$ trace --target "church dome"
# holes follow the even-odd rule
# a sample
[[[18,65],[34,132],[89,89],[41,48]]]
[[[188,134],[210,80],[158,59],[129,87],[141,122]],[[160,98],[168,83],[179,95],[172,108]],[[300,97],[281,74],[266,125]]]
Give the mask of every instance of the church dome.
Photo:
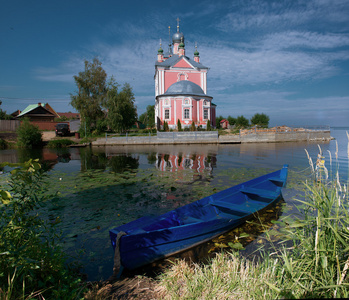
[[[182,40],[184,44],[184,37],[183,33],[177,31],[174,35],[173,33],[172,40],[172,42],[175,43],[180,43]]]
[[[182,80],[171,85],[164,94],[165,95],[189,95],[202,96],[206,96],[206,95],[200,86],[190,81],[186,80]]]

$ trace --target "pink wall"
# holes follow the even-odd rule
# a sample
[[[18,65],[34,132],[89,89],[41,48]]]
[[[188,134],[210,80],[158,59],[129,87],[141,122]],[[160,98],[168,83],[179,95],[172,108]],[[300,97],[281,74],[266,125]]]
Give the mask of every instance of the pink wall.
[[[176,114],[177,116],[176,125],[179,118],[182,122],[183,118],[182,105],[182,100],[178,99],[175,101],[177,101],[176,104],[177,104],[176,109]]]
[[[172,72],[174,71],[168,72],[170,71],[165,71],[164,78],[164,87],[165,91],[164,92],[168,91],[167,90],[172,84],[177,82],[178,80],[178,74],[185,73],[188,75],[187,80],[191,81],[198,85],[203,89],[203,87],[201,84],[201,72],[190,73],[189,74],[190,70],[186,71],[184,70],[180,70],[182,71],[178,71]]]

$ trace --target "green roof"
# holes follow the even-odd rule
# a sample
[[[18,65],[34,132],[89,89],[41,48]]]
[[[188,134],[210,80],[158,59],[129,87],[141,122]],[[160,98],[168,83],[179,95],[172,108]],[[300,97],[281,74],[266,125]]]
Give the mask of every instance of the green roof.
[[[19,117],[24,115],[33,110],[39,106],[38,104],[30,104],[32,105],[28,105],[17,117]],[[42,103],[41,105],[43,108],[46,104],[47,103]]]

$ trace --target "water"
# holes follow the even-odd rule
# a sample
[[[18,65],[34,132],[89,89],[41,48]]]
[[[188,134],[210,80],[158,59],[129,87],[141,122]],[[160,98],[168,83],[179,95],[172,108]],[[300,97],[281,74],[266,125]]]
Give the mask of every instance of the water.
[[[228,145],[132,146],[97,148],[74,148],[59,150],[47,149],[32,151],[0,150],[0,162],[22,162],[32,158],[39,158],[48,170],[50,191],[57,194],[41,211],[42,215],[53,221],[58,217],[61,221],[56,227],[63,232],[63,246],[68,255],[72,255],[82,263],[89,280],[106,279],[111,275],[112,269],[113,255],[108,233],[109,229],[131,221],[144,215],[158,214],[186,204],[225,188],[281,168],[285,164],[289,164],[288,188],[283,191],[286,204],[292,205],[294,196],[303,185],[304,180],[311,178],[309,162],[304,149],[308,151],[311,158],[316,161],[320,146],[330,174],[335,175],[337,168],[342,182],[348,182],[348,139],[346,133],[349,128],[331,128],[331,134],[337,140],[317,143],[305,142]],[[336,160],[336,141],[339,146]]]

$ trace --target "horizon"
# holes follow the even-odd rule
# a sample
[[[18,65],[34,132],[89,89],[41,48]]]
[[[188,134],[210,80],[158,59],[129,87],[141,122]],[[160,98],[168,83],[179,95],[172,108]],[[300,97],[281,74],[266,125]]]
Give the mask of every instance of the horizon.
[[[147,106],[155,103],[154,67],[161,38],[164,51],[167,51],[167,40],[176,32],[177,20],[185,38],[186,56],[192,58],[197,43],[201,63],[209,68],[207,79],[207,94],[213,97],[213,101],[217,106],[216,116],[235,117],[242,115],[249,120],[256,113],[266,113],[270,118],[270,126],[325,125],[333,127],[349,127],[349,1],[344,0],[274,1],[249,0],[245,1],[194,2],[188,5],[188,1],[179,1],[165,5],[162,0],[146,3],[142,1],[124,2],[105,0],[97,2],[73,1],[48,2],[39,0],[32,3],[16,0],[3,4],[4,15],[0,20],[0,35],[2,42],[0,61],[0,92],[1,108],[9,114],[18,109],[22,111],[30,104],[47,101],[57,112],[77,112],[70,104],[70,94],[75,94],[77,89],[73,77],[84,70],[84,61],[98,57],[109,78],[113,76],[119,84],[129,83],[133,88],[138,114],[145,112]],[[171,26],[170,37],[167,26]]]

